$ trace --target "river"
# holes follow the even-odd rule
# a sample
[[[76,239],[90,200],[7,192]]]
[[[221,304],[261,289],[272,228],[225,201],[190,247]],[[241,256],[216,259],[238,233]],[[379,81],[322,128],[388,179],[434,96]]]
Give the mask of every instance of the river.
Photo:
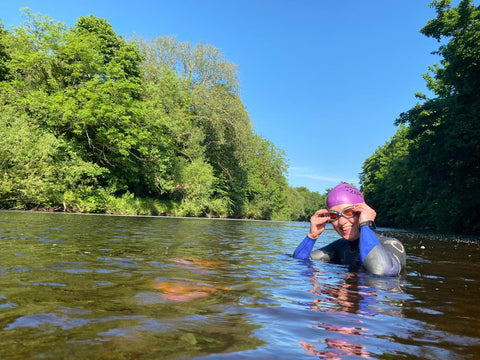
[[[407,272],[400,278],[380,277],[362,273],[349,273],[344,266],[294,259],[289,255],[308,231],[307,223],[70,214],[0,211],[0,359],[346,359],[479,359],[480,352],[480,239],[431,235],[386,229],[379,230],[401,240],[407,249]],[[338,238],[329,227],[316,243],[320,246]]]

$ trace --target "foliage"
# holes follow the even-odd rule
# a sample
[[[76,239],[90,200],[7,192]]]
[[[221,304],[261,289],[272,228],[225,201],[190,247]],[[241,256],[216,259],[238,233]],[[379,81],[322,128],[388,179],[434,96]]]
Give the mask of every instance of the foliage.
[[[300,196],[304,199],[304,206],[303,204],[304,211],[300,215],[299,219],[305,221],[309,221],[310,217],[319,209],[326,207],[326,198],[329,191],[322,195],[317,192],[312,192],[305,187],[299,187],[295,189]]]
[[[8,62],[11,60],[9,55],[6,49],[5,42],[7,33],[5,29],[4,28],[3,24],[0,20],[0,82],[9,79],[10,74],[9,73]]]
[[[201,43],[195,46],[187,42],[178,42],[176,37],[160,37],[151,41],[140,39],[128,41],[117,35],[107,20],[91,16],[79,17],[74,27],[69,27],[46,16],[34,15],[27,8],[24,12],[26,22],[7,31],[0,22],[0,128],[3,136],[0,140],[0,171],[4,175],[0,181],[0,207],[5,208],[153,215],[208,216],[287,220],[304,220],[317,204],[320,194],[289,188],[285,176],[287,165],[284,152],[269,141],[254,133],[248,113],[240,98],[237,68],[215,47]]]
[[[109,193],[108,189],[98,188],[98,179],[107,174],[107,170],[94,164],[83,161],[76,150],[64,139],[42,131],[25,115],[18,116],[11,107],[3,107],[0,117],[0,130],[2,134],[0,141],[0,170],[3,175],[0,179],[0,203],[3,208],[25,209],[40,208],[95,212],[99,210],[97,206],[87,204],[101,202]]]
[[[416,213],[413,209],[417,203],[417,199],[412,196],[412,190],[414,179],[410,179],[411,173],[407,163],[409,144],[412,142],[406,138],[408,130],[405,126],[401,126],[395,135],[385,145],[378,148],[373,155],[366,159],[363,165],[360,180],[362,184],[361,188],[366,200],[377,212],[377,222],[385,226],[407,226],[415,220],[414,217]]]
[[[404,124],[390,143],[380,149],[365,162],[362,175],[362,188],[373,200],[382,213],[382,218],[390,225],[434,229],[442,231],[480,233],[479,211],[480,207],[480,91],[480,9],[467,0],[462,0],[455,8],[446,0],[434,0],[431,5],[436,9],[437,17],[429,21],[420,32],[441,42],[437,53],[442,57],[441,64],[432,66],[424,77],[436,97],[431,99],[422,94],[416,94],[423,101],[401,115],[395,124]]]

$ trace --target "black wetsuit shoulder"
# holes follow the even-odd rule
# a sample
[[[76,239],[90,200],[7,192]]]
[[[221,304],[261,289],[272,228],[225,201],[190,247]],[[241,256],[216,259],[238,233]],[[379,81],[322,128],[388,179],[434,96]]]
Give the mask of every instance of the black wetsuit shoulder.
[[[357,271],[361,268],[361,263],[359,247],[359,240],[352,241],[348,241],[342,238],[341,238],[319,249],[325,253],[329,256],[329,262],[337,264],[345,265],[349,266],[349,271]]]

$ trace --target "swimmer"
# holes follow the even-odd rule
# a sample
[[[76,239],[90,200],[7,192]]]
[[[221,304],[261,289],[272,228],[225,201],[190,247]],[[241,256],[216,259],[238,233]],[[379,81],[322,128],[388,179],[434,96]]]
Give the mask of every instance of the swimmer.
[[[366,204],[362,193],[354,187],[347,184],[339,184],[328,194],[326,209],[320,209],[310,218],[310,230],[308,234],[295,250],[293,256],[296,258],[317,260],[345,265],[353,272],[364,271],[383,276],[397,276],[405,269],[406,257],[405,250],[401,242],[393,238],[386,238],[375,233],[375,222],[376,212]],[[322,234],[329,220],[341,238],[317,250],[312,250],[318,237]]]

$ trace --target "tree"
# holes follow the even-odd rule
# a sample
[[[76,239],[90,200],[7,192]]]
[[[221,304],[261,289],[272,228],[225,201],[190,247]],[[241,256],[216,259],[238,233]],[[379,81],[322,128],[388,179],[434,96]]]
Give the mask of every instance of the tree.
[[[27,13],[27,21],[20,27],[16,28],[10,42],[11,68],[16,77],[5,89],[9,101],[26,113],[47,131],[76,143],[75,147],[86,148],[84,160],[93,162],[109,170],[110,177],[104,184],[121,191],[131,191],[140,195],[156,193],[165,168],[169,165],[170,157],[163,155],[170,150],[170,139],[166,137],[161,123],[151,120],[145,113],[143,98],[144,94],[143,74],[141,68],[142,58],[136,45],[128,43],[114,32],[111,26],[106,20],[92,16],[80,17],[74,27],[69,29],[47,17],[35,16]]]
[[[327,193],[322,195],[317,192],[312,192],[305,187],[298,187],[294,189],[300,194],[303,199],[303,205],[304,211],[299,216],[298,220],[305,221],[309,221],[311,216],[318,210],[326,207],[326,201]]]
[[[137,49],[116,35],[111,26],[103,19],[89,16],[79,18],[75,27],[68,33],[65,44],[57,52],[56,73],[61,90],[50,96],[49,115],[45,123],[59,133],[64,133],[89,149],[91,160],[100,165],[109,168],[119,184],[133,190],[141,192],[141,178],[146,175],[143,167],[150,162],[151,150],[144,142],[149,138],[151,130],[145,120],[142,103],[141,57]]]
[[[215,180],[211,185],[216,187],[211,194],[212,198],[223,199],[221,203],[229,203],[229,215],[242,216],[242,209],[247,197],[247,166],[249,159],[254,153],[254,138],[249,116],[238,94],[238,83],[236,66],[228,62],[220,51],[211,45],[200,44],[193,46],[188,42],[178,42],[176,37],[160,37],[150,42],[141,39],[137,41],[144,57],[145,77],[153,94],[163,84],[165,75],[174,73],[181,81],[180,86],[183,96],[184,109],[180,117],[169,127],[177,142],[177,166],[185,166],[199,160],[212,167]],[[174,188],[180,189],[186,185],[177,183]]]
[[[287,167],[284,152],[266,139],[257,135],[254,139],[254,155],[249,159],[248,168],[248,176],[247,199],[245,203],[243,212],[246,217],[252,218],[275,219],[283,215],[289,188],[286,181],[285,174]]]
[[[10,57],[6,49],[5,40],[6,40],[7,32],[4,28],[3,23],[0,19],[0,82],[4,81],[9,79],[10,75],[10,72],[8,66],[8,62],[10,61]]]
[[[97,187],[98,182],[103,176],[107,175],[107,171],[94,164],[83,161],[79,155],[80,149],[75,149],[62,137],[58,138],[41,130],[38,125],[33,125],[26,115],[20,114],[11,107],[3,106],[0,115],[0,167],[0,203],[3,208],[27,209],[40,208],[95,212],[100,210],[95,204],[103,201],[109,192]]]
[[[386,226],[408,226],[416,220],[416,215],[420,220],[422,218],[415,209],[417,198],[413,195],[415,186],[414,179],[411,179],[409,168],[407,161],[409,154],[409,146],[411,141],[406,138],[408,130],[405,126],[401,126],[396,133],[385,145],[378,148],[373,155],[366,159],[362,167],[362,173],[360,174],[361,190],[366,200],[377,212],[377,221],[379,225]]]

